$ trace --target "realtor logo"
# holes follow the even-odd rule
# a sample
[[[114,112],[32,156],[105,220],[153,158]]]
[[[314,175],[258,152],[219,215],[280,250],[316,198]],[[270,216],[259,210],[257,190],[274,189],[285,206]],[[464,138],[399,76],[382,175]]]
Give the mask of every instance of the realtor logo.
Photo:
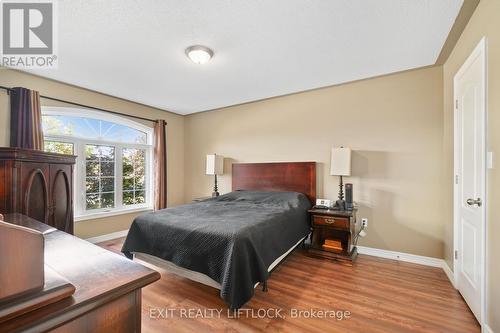
[[[57,57],[55,54],[55,3],[49,0],[43,1],[31,0],[30,2],[24,1],[2,1],[2,58],[1,65],[8,67],[37,68],[55,68]]]

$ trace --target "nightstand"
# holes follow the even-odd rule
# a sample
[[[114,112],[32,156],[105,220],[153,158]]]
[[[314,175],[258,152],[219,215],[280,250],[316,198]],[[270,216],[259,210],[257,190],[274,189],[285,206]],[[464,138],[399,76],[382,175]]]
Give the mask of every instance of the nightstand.
[[[200,197],[192,199],[192,202],[198,202],[206,200],[212,198],[212,196],[207,196],[203,197]]]
[[[360,229],[356,217],[357,210],[347,211],[339,211],[323,209],[311,209],[309,211],[312,230],[311,244],[308,250],[310,255],[341,261],[347,264],[352,264],[356,258],[357,254],[357,249],[354,243],[355,238]]]

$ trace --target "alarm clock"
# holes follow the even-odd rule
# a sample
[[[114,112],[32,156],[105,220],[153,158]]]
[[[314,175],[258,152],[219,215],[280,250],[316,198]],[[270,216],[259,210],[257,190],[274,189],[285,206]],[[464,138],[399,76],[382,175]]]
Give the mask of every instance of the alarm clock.
[[[316,203],[315,207],[317,208],[321,208],[328,209],[328,208],[332,207],[332,201],[327,199],[316,199]]]

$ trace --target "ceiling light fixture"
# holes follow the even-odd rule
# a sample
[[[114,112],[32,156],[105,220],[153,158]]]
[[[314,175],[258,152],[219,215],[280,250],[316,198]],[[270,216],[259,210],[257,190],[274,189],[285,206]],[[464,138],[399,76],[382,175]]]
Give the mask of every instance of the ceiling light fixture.
[[[213,56],[214,52],[209,48],[204,46],[198,45],[188,47],[185,51],[186,54],[194,63],[199,64],[203,64],[209,61]]]

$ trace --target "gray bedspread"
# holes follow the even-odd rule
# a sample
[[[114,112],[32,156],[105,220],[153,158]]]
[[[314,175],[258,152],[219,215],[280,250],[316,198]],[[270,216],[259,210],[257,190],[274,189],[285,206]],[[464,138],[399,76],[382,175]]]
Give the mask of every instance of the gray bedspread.
[[[232,309],[240,308],[254,295],[254,285],[258,282],[266,282],[268,277],[268,267],[279,257],[309,233],[309,226],[307,212],[311,205],[306,196],[295,192],[278,192],[236,191],[218,197],[195,203],[166,209],[141,215],[134,220],[122,249],[123,253],[131,258],[133,252],[146,253],[172,262],[181,267],[206,274],[222,286],[220,296]]]

